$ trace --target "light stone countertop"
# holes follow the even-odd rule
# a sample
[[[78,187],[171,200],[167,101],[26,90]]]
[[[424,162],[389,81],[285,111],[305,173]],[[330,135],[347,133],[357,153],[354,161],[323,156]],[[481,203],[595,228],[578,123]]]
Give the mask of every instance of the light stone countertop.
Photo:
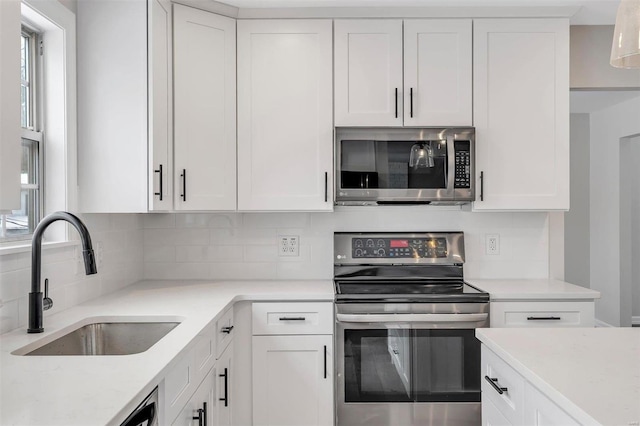
[[[523,301],[544,300],[592,300],[600,298],[600,292],[558,280],[548,279],[465,279],[466,282],[490,294],[490,301],[515,300]]]
[[[490,349],[509,364],[528,381],[581,424],[592,425],[640,426],[640,328],[488,328],[476,330],[476,336]]]
[[[153,389],[177,360],[178,355],[189,350],[196,335],[234,303],[243,300],[265,301],[270,300],[293,301],[334,301],[333,281],[227,281],[223,282],[175,281],[143,281],[116,292],[44,318],[45,333],[28,335],[24,327],[0,336],[0,425],[119,425]],[[139,354],[120,356],[53,356],[41,357],[12,355],[13,351],[41,339],[76,329],[73,325],[89,317],[176,317],[183,318],[182,323],[147,351]]]

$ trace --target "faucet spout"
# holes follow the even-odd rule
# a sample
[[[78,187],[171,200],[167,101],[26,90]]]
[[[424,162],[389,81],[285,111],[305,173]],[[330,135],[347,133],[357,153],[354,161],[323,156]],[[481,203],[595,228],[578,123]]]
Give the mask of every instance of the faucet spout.
[[[32,241],[31,291],[29,294],[29,312],[28,333],[40,333],[44,331],[43,324],[43,311],[51,307],[53,303],[49,302],[45,307],[43,304],[43,294],[41,290],[41,247],[43,234],[49,225],[55,221],[62,220],[67,222],[74,226],[80,235],[83,249],[83,255],[86,275],[97,274],[97,269],[89,231],[81,220],[73,214],[63,211],[59,211],[49,215],[42,219],[34,231]]]

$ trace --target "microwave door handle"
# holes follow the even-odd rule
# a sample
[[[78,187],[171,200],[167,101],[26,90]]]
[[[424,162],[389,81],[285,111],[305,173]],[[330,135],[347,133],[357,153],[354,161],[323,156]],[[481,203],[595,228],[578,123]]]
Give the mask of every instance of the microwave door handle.
[[[393,323],[420,322],[443,323],[472,322],[480,322],[488,320],[488,313],[457,314],[452,314],[336,314],[337,321],[345,323]]]

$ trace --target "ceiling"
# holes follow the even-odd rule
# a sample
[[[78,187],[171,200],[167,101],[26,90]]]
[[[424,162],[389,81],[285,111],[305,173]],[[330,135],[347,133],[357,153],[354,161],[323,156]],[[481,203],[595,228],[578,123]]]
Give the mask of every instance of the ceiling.
[[[219,2],[240,8],[277,8],[320,7],[445,7],[449,8],[478,7],[561,7],[565,6],[580,7],[579,11],[571,18],[571,25],[611,25],[615,23],[615,17],[619,0],[218,0]]]

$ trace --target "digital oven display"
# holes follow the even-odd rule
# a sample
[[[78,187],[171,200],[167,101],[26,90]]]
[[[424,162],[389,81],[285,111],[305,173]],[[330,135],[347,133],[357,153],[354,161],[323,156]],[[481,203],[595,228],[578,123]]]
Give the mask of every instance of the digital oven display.
[[[446,238],[426,238],[404,239],[374,238],[352,238],[352,258],[386,258],[390,259],[399,258],[412,258],[416,259],[439,258],[443,258],[447,257],[447,245]]]

